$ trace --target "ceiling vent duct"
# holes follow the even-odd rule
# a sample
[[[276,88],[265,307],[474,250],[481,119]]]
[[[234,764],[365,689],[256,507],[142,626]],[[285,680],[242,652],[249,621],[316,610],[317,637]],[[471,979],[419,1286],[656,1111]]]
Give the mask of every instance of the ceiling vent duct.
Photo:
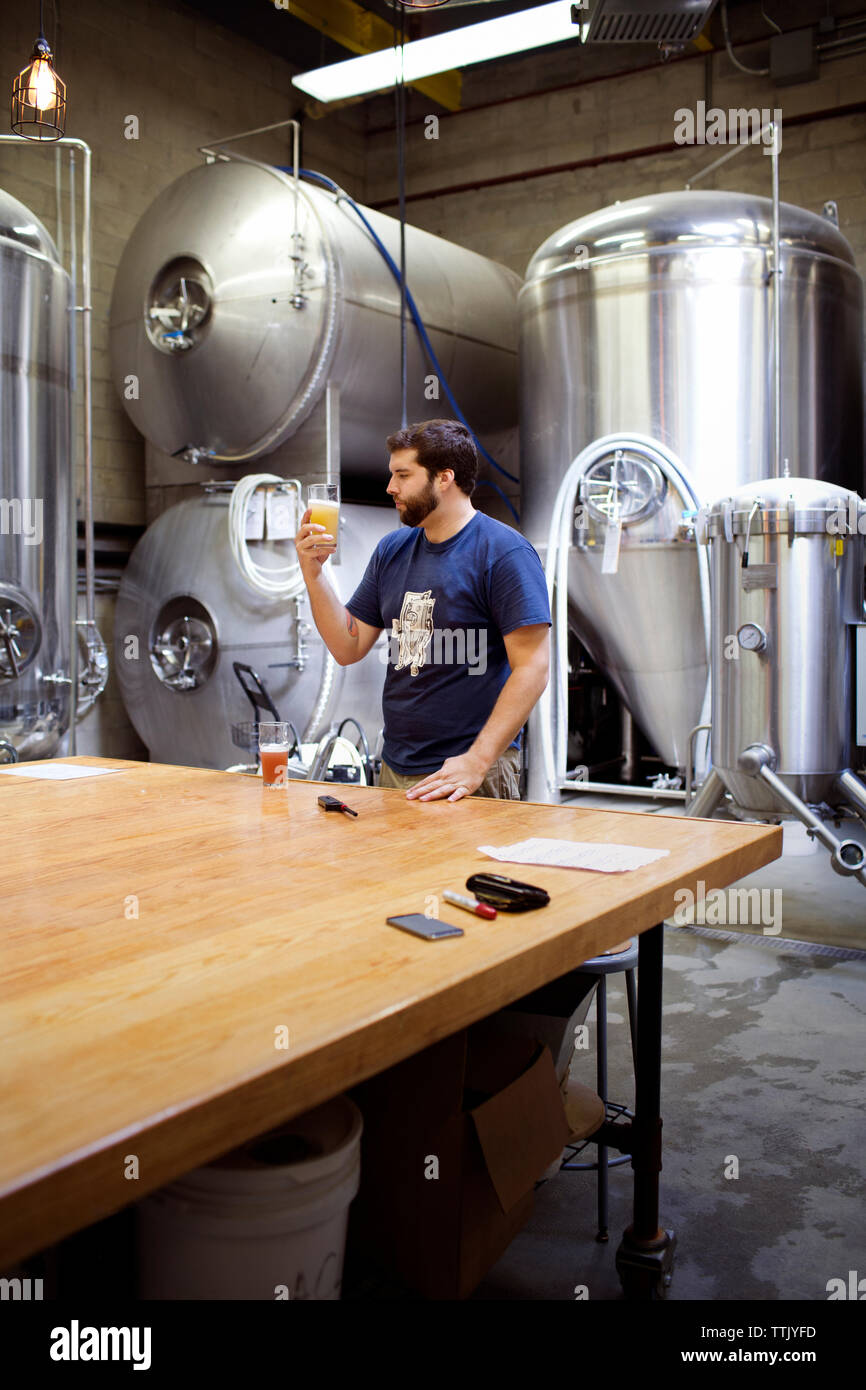
[[[630,43],[643,42],[684,44],[694,38],[702,30],[717,0],[587,0],[583,5],[575,6],[573,12],[576,21],[581,23],[581,36],[584,43]]]

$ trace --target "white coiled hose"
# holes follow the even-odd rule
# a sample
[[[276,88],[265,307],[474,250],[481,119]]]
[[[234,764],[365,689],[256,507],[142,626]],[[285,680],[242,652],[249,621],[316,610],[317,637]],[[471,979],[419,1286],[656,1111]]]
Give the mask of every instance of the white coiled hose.
[[[294,479],[287,480],[272,474],[251,474],[238,481],[231,494],[228,518],[230,548],[237,567],[245,583],[256,592],[269,598],[283,601],[298,598],[305,592],[304,580],[297,558],[287,566],[263,567],[255,563],[250,555],[246,538],[246,519],[250,501],[257,487],[263,484],[278,483],[293,487],[296,491],[298,506],[298,519],[302,515],[300,482]],[[320,683],[314,707],[303,731],[302,742],[317,736],[333,693],[336,673],[336,663],[327,648],[323,646],[323,661]]]
[[[255,490],[263,484],[278,483],[295,488],[300,509],[301,485],[296,479],[287,480],[272,474],[251,474],[239,480],[232,491],[228,516],[229,541],[232,555],[244,582],[257,593],[276,599],[292,599],[304,593],[305,585],[297,558],[286,566],[262,567],[251,558],[245,533],[248,509]]]

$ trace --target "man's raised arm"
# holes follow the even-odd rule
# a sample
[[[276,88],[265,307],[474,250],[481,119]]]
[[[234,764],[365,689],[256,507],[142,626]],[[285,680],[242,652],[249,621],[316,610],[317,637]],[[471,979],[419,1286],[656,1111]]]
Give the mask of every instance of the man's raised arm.
[[[309,522],[310,511],[306,510],[296,538],[296,547],[299,564],[309,594],[312,614],[317,629],[331,654],[340,666],[346,666],[360,661],[371,649],[382,630],[356,619],[342,603],[328,579],[323,567],[327,559],[336,549],[336,539],[326,532],[326,528]]]

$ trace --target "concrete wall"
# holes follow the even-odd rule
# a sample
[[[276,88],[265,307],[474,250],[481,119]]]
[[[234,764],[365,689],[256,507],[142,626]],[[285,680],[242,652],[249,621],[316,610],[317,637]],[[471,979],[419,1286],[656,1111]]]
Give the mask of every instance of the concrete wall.
[[[414,97],[406,147],[408,219],[435,233],[451,237],[523,274],[534,250],[561,225],[616,201],[683,187],[688,178],[724,151],[715,146],[675,146],[675,112],[705,100],[708,107],[781,109],[783,137],[780,186],[782,199],[820,212],[826,199],[838,201],[841,229],[855,249],[861,273],[866,274],[866,113],[825,116],[841,107],[866,102],[866,54],[823,63],[818,81],[782,88],[738,71],[724,52],[716,53],[516,98],[497,98],[488,77],[464,77],[464,103],[488,103],[459,113],[440,115],[437,140],[426,138],[422,102]],[[372,205],[394,212],[393,131],[382,127],[387,112],[381,107],[381,120],[367,140],[367,198]],[[749,148],[699,186],[770,194],[770,159]],[[538,87],[568,82],[560,52],[533,59]],[[546,174],[543,169],[576,163],[585,167]],[[670,148],[654,154],[623,156],[662,145]],[[470,187],[493,177],[506,180],[489,187]],[[754,49],[745,49],[744,59],[757,66]],[[449,192],[455,185],[470,185],[466,190]]]

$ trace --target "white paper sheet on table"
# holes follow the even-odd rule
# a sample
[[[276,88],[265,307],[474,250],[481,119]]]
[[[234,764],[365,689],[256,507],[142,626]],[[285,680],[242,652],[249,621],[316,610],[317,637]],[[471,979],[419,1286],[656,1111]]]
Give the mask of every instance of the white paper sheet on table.
[[[623,872],[643,867],[669,854],[668,850],[652,849],[614,843],[580,842],[541,838],[531,838],[505,846],[479,846],[479,851],[498,861],[586,869],[609,873]]]
[[[126,770],[122,768],[99,768],[61,764],[32,765],[24,763],[0,767],[0,774],[6,774],[51,780],[65,780],[104,775]]]

